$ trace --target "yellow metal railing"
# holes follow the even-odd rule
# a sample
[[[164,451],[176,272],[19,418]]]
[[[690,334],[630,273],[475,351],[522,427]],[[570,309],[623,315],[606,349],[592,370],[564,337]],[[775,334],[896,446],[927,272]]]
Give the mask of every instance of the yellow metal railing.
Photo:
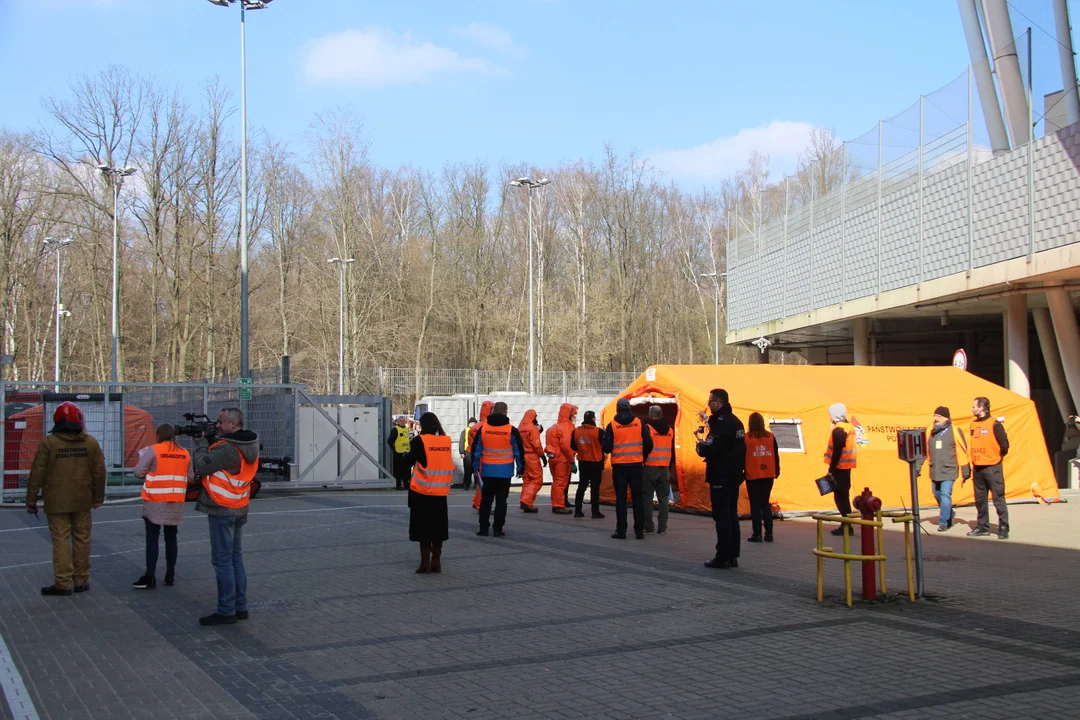
[[[851,563],[870,561],[878,563],[879,584],[882,595],[887,594],[886,575],[886,557],[883,551],[883,519],[887,517],[894,523],[904,522],[905,557],[908,585],[908,594],[911,601],[915,602],[915,588],[911,547],[911,526],[915,519],[910,513],[878,511],[874,520],[865,520],[858,513],[845,517],[837,515],[811,515],[817,522],[817,546],[811,550],[817,559],[817,602],[823,602],[823,560],[827,558],[843,560],[844,566],[846,605],[852,607]],[[857,525],[875,528],[875,538],[878,554],[871,555],[855,554],[851,552],[850,542],[851,536],[846,528]],[[836,522],[843,528],[843,553],[834,552],[831,546],[823,546],[823,522]]]

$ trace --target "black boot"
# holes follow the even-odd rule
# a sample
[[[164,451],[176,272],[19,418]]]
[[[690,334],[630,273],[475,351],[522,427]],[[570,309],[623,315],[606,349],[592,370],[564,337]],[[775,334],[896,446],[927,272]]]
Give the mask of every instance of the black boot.
[[[441,563],[442,541],[431,543],[430,573],[441,573]]]
[[[133,588],[141,590],[150,590],[156,588],[156,579],[154,575],[145,574],[133,583]]]

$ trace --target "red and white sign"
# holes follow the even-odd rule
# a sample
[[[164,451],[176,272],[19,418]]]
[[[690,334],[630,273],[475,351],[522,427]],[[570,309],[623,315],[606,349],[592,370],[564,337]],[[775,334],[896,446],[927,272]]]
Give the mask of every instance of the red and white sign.
[[[959,349],[954,354],[952,362],[953,367],[963,370],[967,370],[968,364],[968,359],[966,353],[963,349]]]
[[[923,459],[927,456],[926,447],[926,434],[925,430],[915,429],[902,429],[898,431],[898,456],[902,461],[912,462]]]

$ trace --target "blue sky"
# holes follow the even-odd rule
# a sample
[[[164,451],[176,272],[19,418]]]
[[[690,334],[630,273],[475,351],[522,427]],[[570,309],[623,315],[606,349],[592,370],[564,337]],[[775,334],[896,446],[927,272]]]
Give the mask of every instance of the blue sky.
[[[787,169],[800,148],[807,124],[833,128],[846,139],[860,134],[962,73],[968,58],[955,0],[770,0],[619,0],[275,0],[267,10],[248,13],[248,96],[250,124],[303,149],[305,132],[317,112],[347,106],[362,119],[377,164],[435,169],[449,161],[525,162],[540,167],[601,155],[604,144],[652,157],[680,183],[707,184],[735,169],[750,146],[771,154],[775,171]],[[72,77],[117,63],[176,87],[192,101],[215,74],[239,97],[239,12],[198,0],[0,0],[0,62],[7,70],[0,85],[0,127],[25,130],[47,122],[41,97],[64,94]],[[1014,4],[1053,30],[1050,0],[1014,0]]]

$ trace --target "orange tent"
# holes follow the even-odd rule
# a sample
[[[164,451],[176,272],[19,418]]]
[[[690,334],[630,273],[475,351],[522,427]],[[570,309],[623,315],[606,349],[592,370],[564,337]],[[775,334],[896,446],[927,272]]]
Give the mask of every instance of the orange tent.
[[[710,502],[703,461],[696,455],[694,433],[712,387],[728,390],[735,413],[745,425],[751,412],[761,412],[770,428],[781,438],[781,474],[771,494],[774,505],[787,512],[835,509],[831,495],[821,496],[813,481],[828,470],[822,458],[831,428],[827,407],[840,401],[847,406],[849,419],[858,427],[858,466],[852,477],[852,498],[868,486],[886,507],[912,506],[908,464],[897,459],[897,429],[928,428],[937,405],[949,406],[954,423],[968,434],[973,398],[983,395],[990,400],[992,416],[1002,419],[1012,447],[1004,462],[1007,498],[1031,498],[1033,483],[1047,499],[1059,494],[1034,402],[962,370],[949,367],[886,367],[745,365],[663,365],[651,367],[618,396],[632,399],[635,414],[644,417],[650,404],[659,403],[674,426],[679,509],[710,511]],[[919,482],[920,506],[935,505],[925,467]],[[973,503],[973,483],[954,486],[954,502]],[[615,501],[609,473],[605,473],[601,496],[606,503]],[[603,409],[600,423],[606,426],[615,413],[615,401]],[[744,488],[739,512],[750,511]]]
[[[28,472],[46,431],[44,417],[44,405],[38,405],[13,415],[9,419],[9,423],[25,422],[25,427],[8,443],[17,443],[12,450],[12,455],[18,458],[18,470]],[[132,405],[124,404],[124,448],[123,467],[132,469],[137,463],[139,450],[156,442],[155,428],[151,414],[147,411]]]

